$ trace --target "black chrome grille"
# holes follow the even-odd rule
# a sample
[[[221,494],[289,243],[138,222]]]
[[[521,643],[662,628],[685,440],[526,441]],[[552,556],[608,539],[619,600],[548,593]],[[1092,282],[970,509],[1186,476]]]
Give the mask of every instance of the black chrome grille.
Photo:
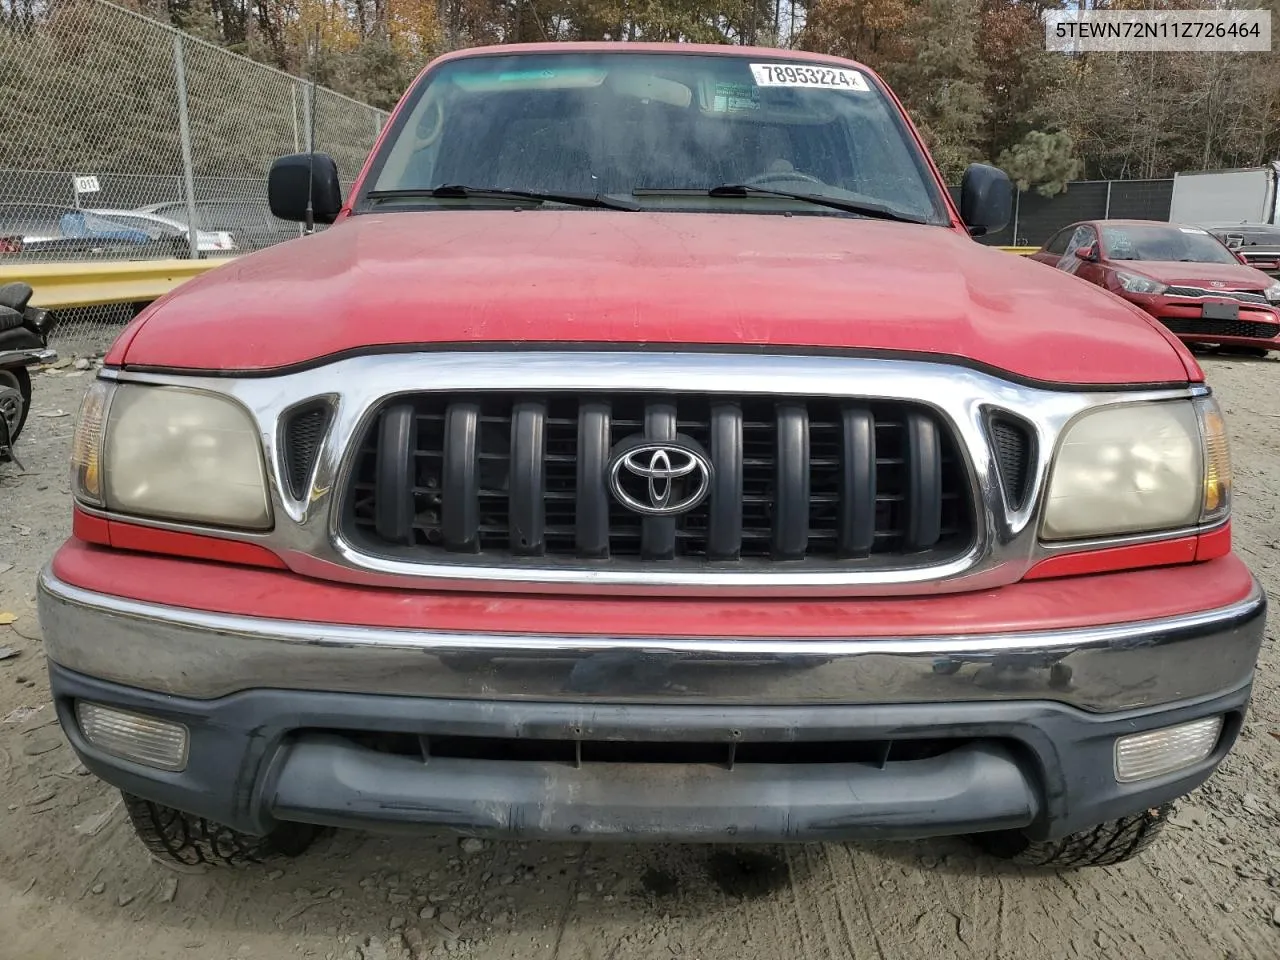
[[[396,398],[380,408],[359,445],[343,503],[345,535],[360,549],[430,562],[465,562],[467,558],[597,561],[634,559],[654,562],[791,561],[910,565],[933,563],[963,553],[974,540],[973,494],[957,442],[941,419],[923,405],[817,399],[725,398],[683,394],[650,398],[626,394],[588,398],[477,393],[466,395],[422,394]],[[692,509],[673,517],[643,516],[615,498],[608,484],[608,463],[620,443],[642,438],[693,443],[713,464],[709,495]]]
[[[1164,295],[1171,297],[1185,297],[1198,299],[1213,298],[1230,299],[1245,303],[1267,305],[1269,302],[1261,292],[1221,290],[1182,286],[1170,286],[1164,291]]]
[[[1172,332],[1181,334],[1230,337],[1273,338],[1280,332],[1280,324],[1239,320],[1223,320],[1200,318],[1168,318],[1161,321]]]

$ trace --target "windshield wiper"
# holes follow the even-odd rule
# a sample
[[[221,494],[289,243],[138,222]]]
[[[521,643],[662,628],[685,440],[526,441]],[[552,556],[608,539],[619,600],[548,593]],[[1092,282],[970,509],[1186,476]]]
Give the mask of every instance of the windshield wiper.
[[[841,199],[818,194],[780,190],[748,184],[723,184],[709,189],[691,188],[637,188],[631,192],[635,197],[654,196],[689,196],[734,197],[764,196],[797,200],[870,218],[917,224],[930,224],[928,219],[898,212],[884,205]]]
[[[582,207],[637,211],[641,209],[637,204],[599,194],[587,194],[531,191],[512,189],[467,186],[460,184],[449,184],[430,188],[419,188],[376,190],[367,193],[368,200],[384,200],[426,198],[480,199],[518,199],[538,203],[551,202]]]

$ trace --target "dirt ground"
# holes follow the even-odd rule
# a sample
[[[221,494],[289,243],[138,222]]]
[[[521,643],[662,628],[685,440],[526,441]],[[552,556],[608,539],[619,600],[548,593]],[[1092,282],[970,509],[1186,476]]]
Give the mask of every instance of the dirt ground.
[[[69,531],[68,448],[76,406],[92,373],[65,369],[37,376],[34,416],[18,447],[27,472],[0,466],[0,610],[18,618],[0,629],[0,645],[16,654],[0,660],[0,960],[229,960],[300,957],[382,960],[444,956],[578,960],[902,958],[1280,958],[1280,654],[1273,626],[1264,645],[1252,712],[1237,748],[1212,781],[1184,802],[1163,841],[1138,862],[1062,875],[1018,869],[978,855],[964,841],[788,847],[483,843],[447,837],[388,838],[349,832],[331,834],[300,859],[260,870],[172,869],[150,859],[135,840],[114,791],[86,773],[63,741],[50,706],[34,600],[35,573]],[[1280,581],[1280,361],[1209,357],[1203,362],[1229,416],[1236,469],[1235,544],[1276,600]]]

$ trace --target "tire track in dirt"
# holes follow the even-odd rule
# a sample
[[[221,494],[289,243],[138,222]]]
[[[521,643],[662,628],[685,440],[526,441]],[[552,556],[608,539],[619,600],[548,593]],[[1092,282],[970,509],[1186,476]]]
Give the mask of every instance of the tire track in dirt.
[[[807,884],[797,881],[795,869],[797,850],[791,847],[781,847],[781,851],[786,863],[788,878],[787,890],[789,902],[799,932],[801,955],[805,960],[820,960],[819,955],[815,952],[811,934],[812,926],[805,914],[804,904],[808,899]],[[803,857],[803,847],[800,847],[798,856]]]
[[[832,959],[850,956],[849,949],[853,947],[844,936],[839,920],[839,905],[842,899],[826,880],[829,868],[829,854],[834,848],[830,846],[822,847],[812,844],[805,844],[795,851],[797,857],[805,866],[805,893],[817,918],[817,926],[822,938],[823,956]]]
[[[822,857],[830,882],[829,889],[835,902],[844,942],[847,950],[835,955],[857,957],[860,953],[859,941],[849,914],[852,909],[847,897],[842,895],[841,885],[841,869],[837,864],[843,864],[843,872],[846,877],[851,871],[851,854],[846,846],[828,846],[822,850]]]

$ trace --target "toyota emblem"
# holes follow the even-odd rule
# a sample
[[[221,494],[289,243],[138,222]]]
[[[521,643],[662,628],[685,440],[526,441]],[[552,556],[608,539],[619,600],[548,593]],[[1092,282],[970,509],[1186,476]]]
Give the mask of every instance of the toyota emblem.
[[[629,509],[642,515],[660,517],[679,515],[692,509],[702,502],[711,490],[712,463],[696,443],[690,440],[652,441],[641,438],[625,442],[617,448],[608,465],[608,484],[615,498]]]

